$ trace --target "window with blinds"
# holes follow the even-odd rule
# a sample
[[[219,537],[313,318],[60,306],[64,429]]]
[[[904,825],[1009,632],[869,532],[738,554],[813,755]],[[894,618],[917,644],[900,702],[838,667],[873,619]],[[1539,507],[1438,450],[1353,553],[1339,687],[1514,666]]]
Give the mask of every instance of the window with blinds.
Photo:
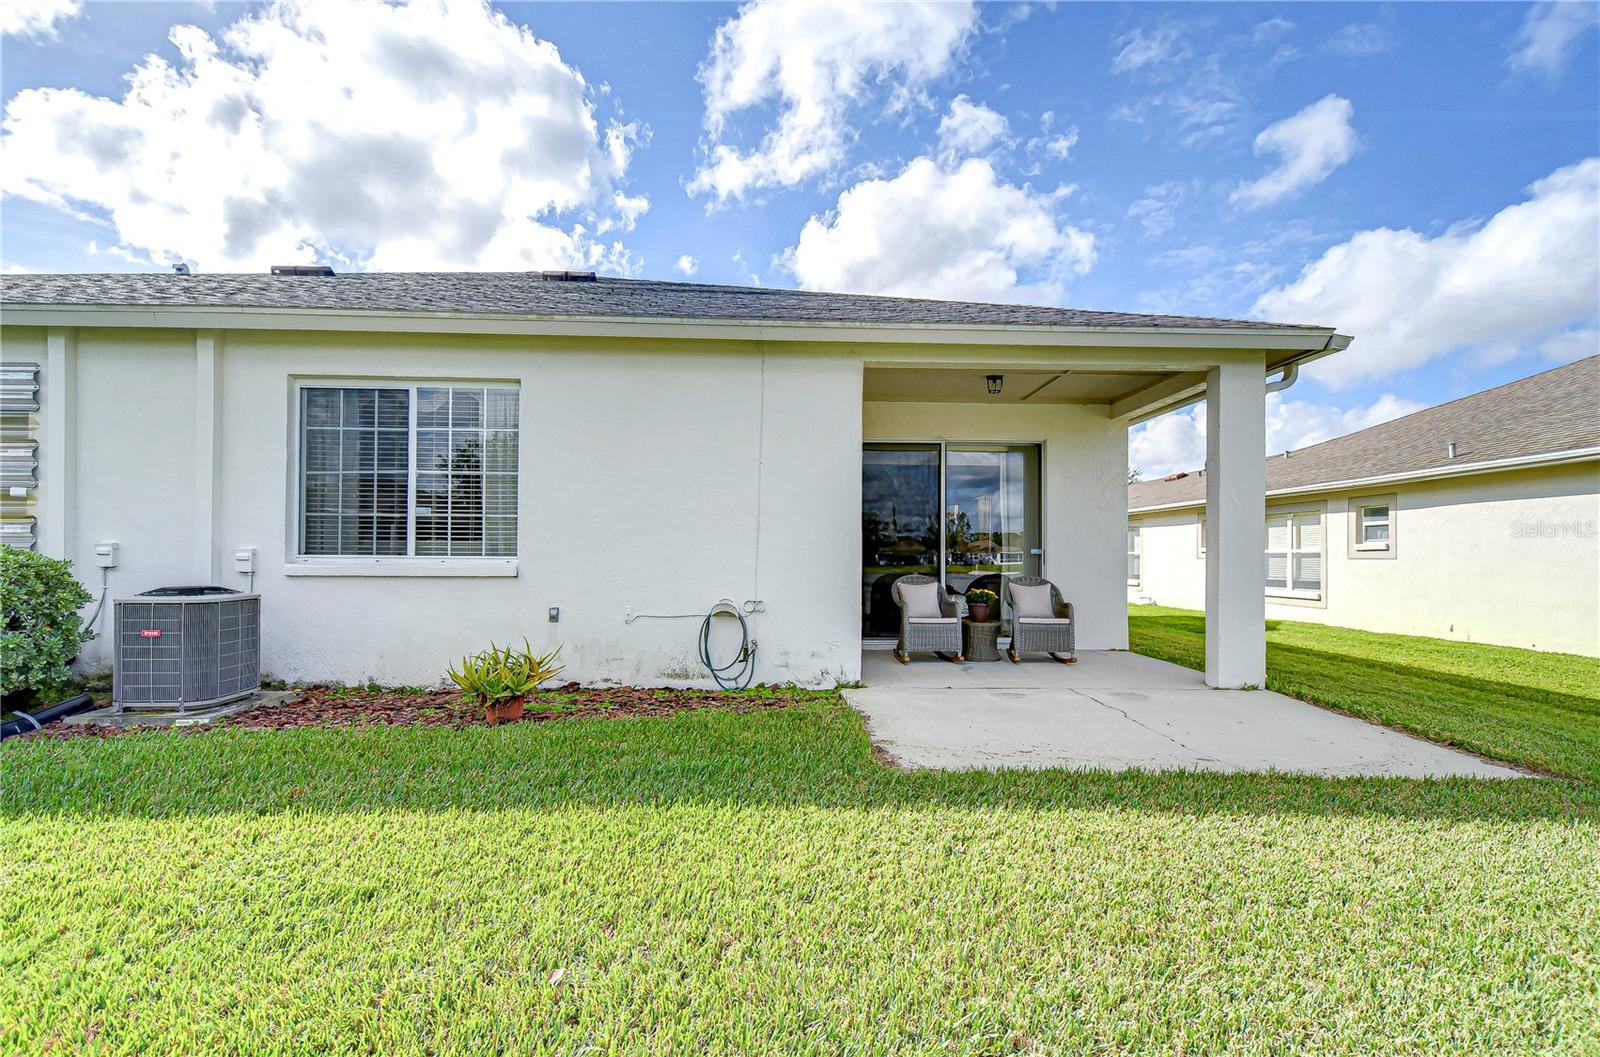
[[[301,555],[323,557],[515,557],[517,548],[517,472],[519,389],[511,386],[427,385],[305,385],[300,388],[301,460]]]
[[[1127,531],[1127,580],[1129,584],[1135,584],[1139,582],[1141,574],[1141,533],[1140,526],[1136,524],[1129,524]]]
[[[1321,513],[1317,510],[1268,515],[1266,524],[1265,585],[1268,591],[1321,593],[1323,579],[1323,537]]]

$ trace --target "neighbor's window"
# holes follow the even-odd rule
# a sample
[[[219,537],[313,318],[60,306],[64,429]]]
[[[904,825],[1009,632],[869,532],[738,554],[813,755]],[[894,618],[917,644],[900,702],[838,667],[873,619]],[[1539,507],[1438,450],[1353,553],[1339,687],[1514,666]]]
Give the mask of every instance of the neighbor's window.
[[[1141,574],[1141,533],[1140,526],[1136,524],[1129,524],[1127,531],[1127,581],[1131,584],[1138,584]]]
[[[1268,591],[1318,593],[1322,588],[1322,517],[1317,510],[1268,515],[1266,525],[1266,571],[1265,584]]]
[[[1361,506],[1359,510],[1358,542],[1362,544],[1385,544],[1391,539],[1391,508],[1386,504]]]
[[[311,556],[511,557],[516,555],[518,391],[514,386],[415,385],[367,386],[303,385],[300,390],[301,488],[300,554]]]

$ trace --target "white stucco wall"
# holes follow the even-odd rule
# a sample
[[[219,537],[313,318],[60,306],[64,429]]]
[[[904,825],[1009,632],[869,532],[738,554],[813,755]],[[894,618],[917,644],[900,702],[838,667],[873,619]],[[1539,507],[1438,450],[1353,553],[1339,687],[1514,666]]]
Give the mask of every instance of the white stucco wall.
[[[448,662],[490,643],[528,639],[537,649],[561,645],[568,676],[585,681],[707,684],[696,655],[697,618],[654,619],[643,614],[699,614],[723,597],[765,604],[753,619],[760,681],[822,685],[858,678],[862,440],[932,439],[1041,444],[1044,571],[1077,606],[1081,649],[1127,647],[1122,574],[1126,429],[1101,406],[863,403],[860,348],[733,343],[246,332],[217,333],[214,358],[206,331],[84,330],[73,331],[71,463],[40,484],[41,507],[54,486],[67,496],[64,551],[93,591],[100,587],[92,549],[102,539],[120,543],[120,565],[110,576],[112,600],[159,586],[206,583],[245,588],[231,558],[238,547],[257,551],[254,588],[263,598],[263,670],[281,679],[437,685]],[[521,387],[519,560],[513,576],[309,575],[295,559],[294,382],[310,379],[515,382]],[[3,328],[0,354],[44,360],[48,338],[40,329]],[[108,667],[111,643],[103,636],[82,650],[84,667]],[[719,625],[718,648],[729,652],[731,625]],[[215,399],[216,439],[204,410]]]
[[[1600,464],[1592,463],[1481,475],[1311,497],[1285,506],[1315,505],[1324,510],[1326,575],[1321,601],[1267,601],[1267,618],[1317,622],[1384,632],[1422,635],[1600,656]],[[1127,587],[1128,600],[1199,609],[1204,603],[1204,564],[1197,552],[1196,510],[1136,516],[1142,527],[1144,558],[1140,584]],[[1384,493],[1395,498],[1394,558],[1357,557],[1348,546],[1355,500]]]
[[[1106,406],[869,402],[864,405],[862,435],[865,442],[920,441],[954,441],[1041,444],[1043,572],[1073,604],[1078,622],[1077,645],[1079,649],[1125,649],[1127,645],[1124,558],[1127,444],[1127,423],[1112,420]]]
[[[786,351],[762,355],[754,343],[707,348],[667,343],[243,333],[221,335],[216,491],[209,562],[196,551],[195,502],[197,473],[195,332],[77,331],[75,499],[68,551],[86,584],[98,588],[91,548],[106,538],[121,543],[121,565],[112,575],[112,599],[162,585],[214,582],[244,588],[231,557],[239,546],[257,549],[255,588],[263,597],[263,669],[277,679],[436,684],[449,661],[488,644],[528,638],[537,649],[561,645],[568,678],[656,684],[707,683],[696,657],[697,619],[625,619],[625,613],[702,613],[721,597],[765,602],[751,626],[759,642],[757,680],[820,685],[859,678],[861,362],[855,357]],[[521,385],[519,564],[515,577],[292,576],[292,387],[295,377],[514,380]],[[84,648],[86,666],[109,665],[109,641],[103,637]],[[33,333],[5,333],[4,355],[27,348]],[[560,623],[546,619],[551,606],[561,607]]]

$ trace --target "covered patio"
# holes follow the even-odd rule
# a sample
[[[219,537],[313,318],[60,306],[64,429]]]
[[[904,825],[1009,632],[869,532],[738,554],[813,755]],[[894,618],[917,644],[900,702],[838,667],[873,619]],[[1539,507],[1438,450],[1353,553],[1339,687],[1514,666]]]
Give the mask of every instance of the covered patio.
[[[861,659],[864,687],[845,691],[847,701],[864,715],[873,744],[903,767],[941,769],[1047,768],[1166,771],[1279,772],[1325,776],[1518,778],[1526,775],[1517,769],[1264,690],[1220,690],[1209,687],[1199,672],[1125,651],[1084,651],[1070,667],[1042,658],[1013,663],[949,663],[934,659],[901,666],[886,651],[868,650]]]

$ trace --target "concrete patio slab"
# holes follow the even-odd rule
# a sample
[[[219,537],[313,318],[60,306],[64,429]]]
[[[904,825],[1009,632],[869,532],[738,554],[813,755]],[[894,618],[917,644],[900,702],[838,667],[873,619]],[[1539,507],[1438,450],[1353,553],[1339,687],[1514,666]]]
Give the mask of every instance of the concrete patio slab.
[[[1222,691],[1206,688],[1197,672],[1132,653],[1084,653],[1071,667],[1050,661],[951,664],[930,659],[901,666],[886,653],[867,652],[862,666],[866,687],[845,691],[846,700],[865,716],[873,743],[905,767],[946,769],[1056,768],[1282,772],[1329,776],[1518,778],[1525,772],[1267,691]]]

